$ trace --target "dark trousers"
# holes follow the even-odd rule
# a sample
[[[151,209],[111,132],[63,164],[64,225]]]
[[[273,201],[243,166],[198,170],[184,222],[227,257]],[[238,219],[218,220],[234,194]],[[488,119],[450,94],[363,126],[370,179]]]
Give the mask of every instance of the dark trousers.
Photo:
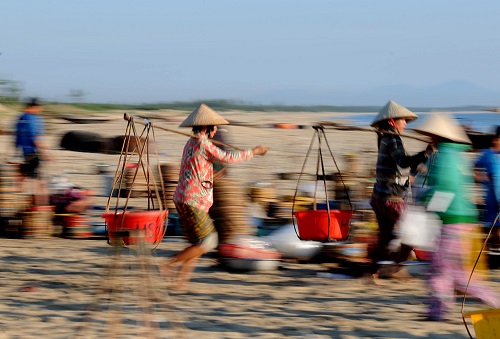
[[[40,174],[39,175],[40,158],[39,154],[28,154],[24,156],[24,162],[20,167],[20,172],[24,175],[31,178],[39,178]]]
[[[378,229],[377,242],[369,251],[368,255],[371,260],[370,273],[376,273],[378,269],[378,262],[383,261],[393,261],[397,263],[407,260],[413,248],[403,244],[398,252],[390,252],[388,247],[390,242],[395,239],[394,230],[398,221],[406,209],[407,205],[403,200],[390,200],[382,198],[372,197],[370,203],[375,213],[378,224]]]

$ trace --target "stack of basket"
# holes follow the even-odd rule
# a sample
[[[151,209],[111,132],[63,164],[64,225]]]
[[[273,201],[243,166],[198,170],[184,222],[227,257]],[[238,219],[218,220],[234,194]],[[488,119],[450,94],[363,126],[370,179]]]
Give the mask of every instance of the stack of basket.
[[[180,167],[180,163],[166,163],[160,165],[160,170],[163,181],[164,203],[163,201],[164,207],[171,213],[177,213],[175,206],[173,202],[173,196],[178,183],[179,177]]]
[[[20,212],[20,216],[22,221],[21,226],[19,230],[19,236],[23,238],[40,238],[51,237],[53,233],[54,206],[36,206],[27,211]]]
[[[160,181],[156,180],[157,175],[154,171],[148,173],[146,165],[131,164],[127,167],[125,171],[124,178],[127,191],[127,195],[129,192],[131,198],[141,198],[148,197],[150,192],[154,192],[155,180],[157,184]],[[157,188],[161,191],[160,187]],[[135,174],[136,170],[138,174]],[[134,181],[134,175],[136,176]],[[139,166],[138,170],[136,169]]]
[[[357,154],[344,154],[345,165],[345,169],[342,173],[338,172],[333,174],[333,182],[334,186],[333,188],[336,200],[347,200],[348,197],[352,202],[353,201],[366,199],[371,193],[371,189],[372,183],[367,180],[365,169],[363,166],[361,155]]]
[[[213,191],[214,200],[213,205],[209,212],[219,236],[219,243],[226,243],[229,238],[235,235],[253,235],[255,232],[249,222],[247,213],[248,205],[247,196],[243,190],[234,179],[226,178],[214,183]]]
[[[18,190],[17,180],[18,172],[18,164],[0,164],[0,219],[1,233],[13,237],[19,237],[22,224],[22,220],[20,219],[17,212],[28,209],[32,202],[32,195],[21,193]]]
[[[18,172],[16,166],[12,164],[0,164],[0,216],[2,217],[9,218],[15,216],[18,210],[18,196],[16,186],[16,177]]]

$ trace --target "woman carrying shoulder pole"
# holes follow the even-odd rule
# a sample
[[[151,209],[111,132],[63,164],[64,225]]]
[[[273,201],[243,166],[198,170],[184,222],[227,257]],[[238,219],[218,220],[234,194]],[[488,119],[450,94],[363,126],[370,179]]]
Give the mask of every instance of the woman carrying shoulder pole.
[[[180,124],[180,127],[192,127],[192,131],[195,136],[189,139],[185,145],[182,157],[179,180],[173,199],[181,221],[189,246],[162,265],[162,271],[167,274],[172,270],[176,270],[176,289],[186,289],[191,273],[198,258],[207,252],[216,248],[218,244],[218,237],[213,222],[208,213],[213,201],[213,162],[219,162],[225,164],[237,163],[252,159],[254,155],[265,155],[268,149],[263,146],[257,146],[252,149],[241,151],[225,151],[215,145],[210,141],[217,131],[217,126],[230,124],[206,104],[202,104]]]

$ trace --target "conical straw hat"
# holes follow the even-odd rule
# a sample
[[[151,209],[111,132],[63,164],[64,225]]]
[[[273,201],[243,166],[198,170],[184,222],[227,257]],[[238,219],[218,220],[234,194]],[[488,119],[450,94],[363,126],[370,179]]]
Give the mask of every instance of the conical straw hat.
[[[230,123],[218,114],[211,108],[205,104],[202,103],[199,107],[192,112],[179,126],[180,127],[206,126],[213,125],[226,125]]]
[[[406,108],[402,106],[391,100],[379,111],[379,113],[371,124],[372,127],[375,127],[382,121],[390,119],[399,119],[403,118],[409,122],[417,119],[418,117],[417,115]]]
[[[429,136],[438,136],[458,143],[471,144],[471,141],[463,128],[452,115],[447,113],[433,112],[420,121],[412,130],[421,134]]]

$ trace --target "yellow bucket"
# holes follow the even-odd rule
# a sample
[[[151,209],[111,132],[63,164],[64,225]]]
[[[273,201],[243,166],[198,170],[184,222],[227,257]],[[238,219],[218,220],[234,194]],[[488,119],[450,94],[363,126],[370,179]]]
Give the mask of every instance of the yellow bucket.
[[[478,310],[469,312],[464,315],[464,317],[473,319],[472,320],[477,339],[483,339],[500,338],[500,309],[489,309],[487,310]]]

